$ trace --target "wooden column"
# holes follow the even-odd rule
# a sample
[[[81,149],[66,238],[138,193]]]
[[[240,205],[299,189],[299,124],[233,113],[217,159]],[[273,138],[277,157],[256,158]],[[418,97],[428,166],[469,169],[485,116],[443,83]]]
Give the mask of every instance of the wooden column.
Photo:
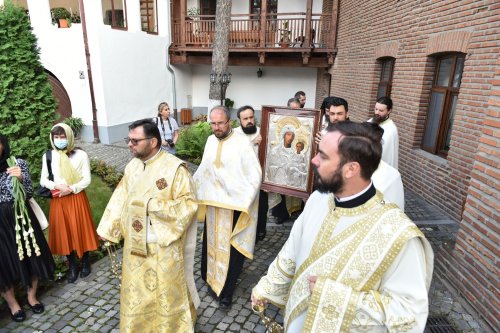
[[[186,22],[185,24],[187,12],[186,6],[187,8],[187,0],[180,0],[180,43],[182,47],[186,47]]]
[[[337,31],[338,25],[339,2],[338,0],[334,0],[333,3],[332,13],[331,22],[331,38],[332,44],[331,48],[334,49],[336,48]]]
[[[267,0],[262,0],[261,2],[260,23],[260,47],[263,48],[265,47],[266,32],[267,22]]]
[[[305,36],[304,43],[303,47],[310,48],[311,32],[311,24],[312,12],[312,8],[313,0],[307,0],[306,17]]]

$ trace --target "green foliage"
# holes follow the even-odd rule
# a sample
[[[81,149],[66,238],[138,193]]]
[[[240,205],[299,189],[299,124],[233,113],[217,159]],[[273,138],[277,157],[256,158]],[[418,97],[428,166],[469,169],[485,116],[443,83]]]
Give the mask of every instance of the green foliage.
[[[92,158],[90,161],[91,169],[92,173],[94,173],[102,178],[102,179],[110,188],[115,189],[118,184],[123,176],[122,172],[118,172],[115,166],[111,166],[102,161]]]
[[[199,165],[200,164],[206,142],[208,138],[212,133],[209,123],[205,122],[199,122],[185,127],[180,131],[179,138],[176,144],[176,155],[181,158],[185,159],[195,164]]]
[[[224,106],[226,106],[228,108],[233,108],[234,104],[234,100],[232,100],[229,98],[225,98],[224,102]]]
[[[65,19],[69,22],[71,21],[72,17],[71,13],[65,8],[61,7],[51,8],[52,23],[54,24],[58,24],[58,20],[61,19]]]
[[[84,124],[82,119],[78,117],[67,117],[63,122],[71,128],[73,132],[75,137],[78,137],[80,134],[81,129],[83,128]]]
[[[56,111],[56,103],[45,71],[39,60],[39,50],[36,44],[36,38],[32,32],[29,20],[23,8],[15,6],[8,0],[0,11],[0,116],[1,132],[9,138],[13,156],[19,157],[27,160],[31,170],[32,177],[35,181],[39,178],[41,166],[41,157],[49,147],[49,135],[51,126],[55,119]]]

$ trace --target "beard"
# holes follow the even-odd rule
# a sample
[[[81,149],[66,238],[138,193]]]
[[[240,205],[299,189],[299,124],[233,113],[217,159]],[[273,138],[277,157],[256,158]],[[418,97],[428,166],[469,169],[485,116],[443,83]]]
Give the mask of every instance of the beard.
[[[254,124],[250,123],[248,123],[246,127],[241,126],[242,130],[245,134],[253,134],[257,132],[257,128]]]
[[[383,122],[389,118],[389,117],[387,114],[385,117],[381,117],[380,115],[375,114],[373,118],[373,121],[378,124],[379,124]]]
[[[338,167],[333,174],[329,179],[325,179],[320,176],[317,167],[313,164],[313,170],[315,175],[315,179],[314,186],[320,193],[332,193],[337,194],[344,186],[344,181],[341,174],[341,170],[342,166]]]

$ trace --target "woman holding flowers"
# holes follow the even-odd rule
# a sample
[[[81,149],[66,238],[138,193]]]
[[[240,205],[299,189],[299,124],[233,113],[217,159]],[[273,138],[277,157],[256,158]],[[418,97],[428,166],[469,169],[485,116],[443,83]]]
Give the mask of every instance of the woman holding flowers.
[[[53,149],[51,153],[51,168],[54,180],[49,179],[46,155],[43,156],[42,169],[40,184],[54,192],[50,203],[49,222],[49,245],[53,254],[66,255],[69,262],[68,282],[73,283],[77,280],[79,272],[82,279],[91,273],[89,251],[96,250],[99,244],[88,199],[84,190],[89,186],[91,181],[90,164],[88,156],[83,150],[74,148],[74,134],[70,127],[62,122],[51,128],[50,141]],[[81,259],[81,269],[78,261],[77,256]]]
[[[27,303],[34,313],[38,314],[44,311],[44,305],[37,300],[36,293],[39,279],[51,279],[53,275],[55,264],[39,223],[28,202],[33,193],[33,189],[27,164],[24,160],[14,158],[10,156],[10,148],[7,138],[0,134],[0,291],[10,310],[12,320],[20,322],[26,318],[26,314],[15,298],[14,291],[14,285],[20,282],[27,287]]]

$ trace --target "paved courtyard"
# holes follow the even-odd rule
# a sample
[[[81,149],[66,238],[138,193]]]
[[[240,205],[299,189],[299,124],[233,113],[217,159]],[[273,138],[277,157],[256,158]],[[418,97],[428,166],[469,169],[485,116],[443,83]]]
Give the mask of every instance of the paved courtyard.
[[[7,309],[0,313],[0,332],[119,332],[119,293],[117,281],[112,275],[108,258],[104,258],[93,265],[93,273],[85,279],[79,279],[76,284],[68,284],[64,281],[59,283],[52,283],[40,294],[39,299],[45,304],[46,312],[40,315],[34,315],[24,304],[28,319],[21,323],[11,322]],[[234,296],[232,308],[228,311],[218,310],[218,304],[208,292],[207,286],[200,278],[201,241],[198,241],[195,263],[196,282],[201,300],[195,332],[265,332],[264,328],[259,322],[258,316],[252,313],[249,303],[251,289],[266,270],[287,238],[294,221],[286,222],[282,225],[276,225],[271,218],[268,224],[267,237],[256,245],[255,260],[246,261]],[[443,243],[450,245],[459,226],[438,209],[428,204],[414,193],[407,190],[405,194],[406,198],[406,212],[426,235],[436,251]],[[448,291],[442,281],[434,277],[430,293],[430,316],[443,316],[453,325],[457,332],[482,332],[478,324],[459,303],[454,294]],[[78,144],[93,157],[103,160],[122,170],[131,157],[125,145],[120,143],[115,145]],[[267,316],[275,317],[278,322],[282,322],[281,312],[271,305],[266,312]],[[453,332],[445,330],[433,330],[428,327],[427,332]],[[201,224],[197,231],[201,234]]]

